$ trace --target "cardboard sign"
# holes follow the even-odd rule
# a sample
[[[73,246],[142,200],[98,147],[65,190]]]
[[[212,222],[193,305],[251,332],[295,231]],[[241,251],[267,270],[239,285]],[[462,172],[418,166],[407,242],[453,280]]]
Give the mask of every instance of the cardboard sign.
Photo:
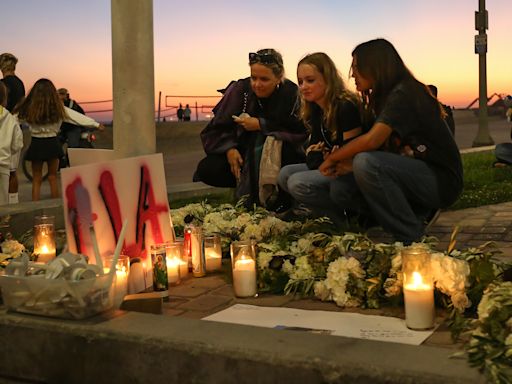
[[[174,241],[175,237],[170,216],[162,154],[150,155],[91,164],[62,169],[61,176],[64,212],[68,247],[71,252],[88,255],[90,263],[95,261],[92,229],[96,235],[98,248],[102,258],[113,253],[124,221],[128,219],[128,224],[122,252],[131,258],[140,257],[145,265],[151,245],[170,241]],[[89,156],[94,156],[94,150],[89,150]]]

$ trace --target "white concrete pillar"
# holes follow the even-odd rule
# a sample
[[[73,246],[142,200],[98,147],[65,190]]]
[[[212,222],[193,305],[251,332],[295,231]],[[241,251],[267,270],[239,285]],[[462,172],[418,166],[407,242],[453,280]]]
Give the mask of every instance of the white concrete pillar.
[[[154,63],[153,40],[153,0],[111,0],[112,40],[113,99],[113,146],[118,158],[121,158],[156,153],[156,143],[154,110],[155,106],[154,93]]]

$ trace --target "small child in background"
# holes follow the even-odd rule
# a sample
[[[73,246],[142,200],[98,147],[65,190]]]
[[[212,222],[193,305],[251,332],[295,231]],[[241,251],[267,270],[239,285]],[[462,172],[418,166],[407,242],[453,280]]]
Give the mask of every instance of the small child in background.
[[[12,168],[16,169],[19,158],[19,154],[23,146],[23,135],[16,118],[6,109],[7,101],[7,87],[0,81],[0,205],[9,204],[9,176]]]

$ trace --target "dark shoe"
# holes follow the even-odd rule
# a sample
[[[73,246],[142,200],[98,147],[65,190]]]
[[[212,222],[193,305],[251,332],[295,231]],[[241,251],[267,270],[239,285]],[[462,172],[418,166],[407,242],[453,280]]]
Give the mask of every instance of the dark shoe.
[[[311,217],[311,211],[304,207],[300,206],[298,207],[294,207],[280,213],[278,213],[274,216],[281,220],[286,221],[302,221],[310,217]]]

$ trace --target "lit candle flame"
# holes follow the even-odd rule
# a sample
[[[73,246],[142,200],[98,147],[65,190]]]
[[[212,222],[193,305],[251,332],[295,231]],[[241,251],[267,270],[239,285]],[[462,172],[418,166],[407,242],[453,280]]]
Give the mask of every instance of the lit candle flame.
[[[45,244],[41,246],[41,250],[40,252],[45,254],[49,253],[49,249],[47,245]]]

